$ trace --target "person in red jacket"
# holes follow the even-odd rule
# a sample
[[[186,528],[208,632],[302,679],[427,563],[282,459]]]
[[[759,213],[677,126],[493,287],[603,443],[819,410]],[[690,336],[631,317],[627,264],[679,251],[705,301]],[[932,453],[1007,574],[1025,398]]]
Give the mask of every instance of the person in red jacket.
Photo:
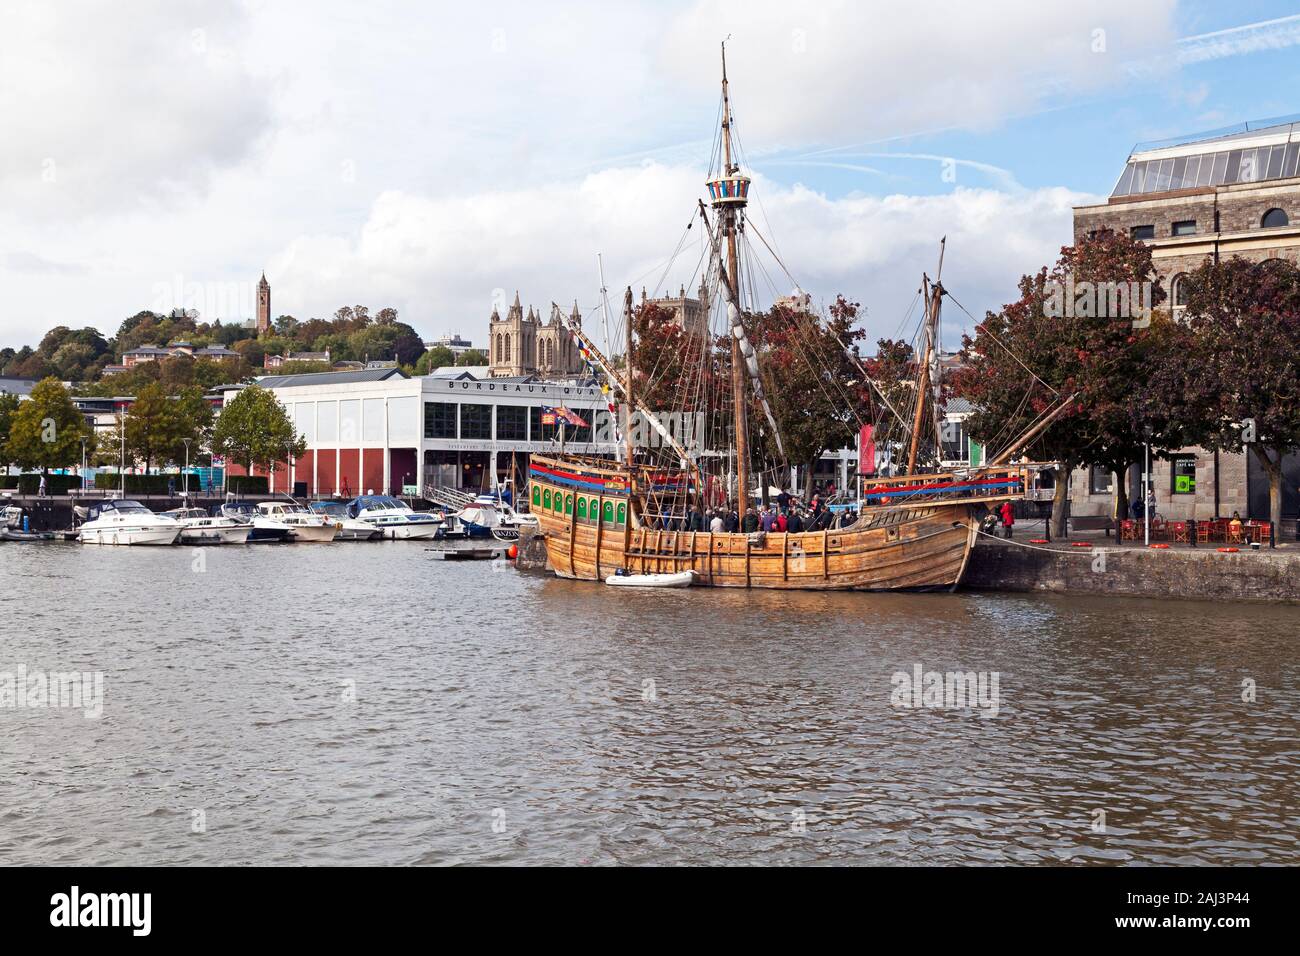
[[[782,533],[788,532],[788,521],[786,513],[784,511],[777,517],[776,522],[777,530]]]
[[[1000,510],[1000,514],[1004,528],[1004,537],[1011,540],[1014,521],[1014,511],[1011,501],[1005,501]]]

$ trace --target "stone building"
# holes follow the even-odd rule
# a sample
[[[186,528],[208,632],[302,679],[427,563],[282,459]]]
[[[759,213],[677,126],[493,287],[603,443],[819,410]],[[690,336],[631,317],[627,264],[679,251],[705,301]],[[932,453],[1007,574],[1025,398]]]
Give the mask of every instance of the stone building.
[[[691,298],[686,295],[684,284],[680,287],[678,297],[668,296],[649,299],[643,286],[641,297],[642,304],[650,304],[673,313],[675,322],[687,333],[705,335],[708,328],[708,309],[710,300],[707,287],[702,281],[696,298]]]
[[[270,311],[271,307],[270,286],[263,272],[258,285],[257,300],[256,330],[259,337],[270,332],[271,327]]]
[[[1270,260],[1300,261],[1300,123],[1288,123],[1137,147],[1131,154],[1108,201],[1074,208],[1074,242],[1104,231],[1125,232],[1150,246],[1158,277],[1169,298],[1163,305],[1177,316],[1186,303],[1185,275],[1205,262],[1238,256],[1266,266]],[[1172,520],[1213,518],[1238,511],[1244,516],[1267,518],[1267,481],[1251,456],[1189,448],[1151,464],[1151,484],[1159,514]],[[1115,496],[1114,477],[1096,468],[1076,471],[1071,478],[1071,508],[1075,515],[1112,514]],[[1131,501],[1141,497],[1141,465],[1125,476]],[[1284,515],[1296,515],[1295,484],[1285,480]],[[1297,469],[1291,455],[1290,473]]]
[[[512,377],[536,375],[545,379],[571,378],[582,373],[584,366],[570,335],[560,320],[558,309],[554,309],[548,320],[543,321],[531,306],[525,315],[517,292],[514,302],[503,319],[495,306],[489,320],[489,368],[491,377]],[[569,318],[572,324],[580,326],[582,318],[576,300]]]

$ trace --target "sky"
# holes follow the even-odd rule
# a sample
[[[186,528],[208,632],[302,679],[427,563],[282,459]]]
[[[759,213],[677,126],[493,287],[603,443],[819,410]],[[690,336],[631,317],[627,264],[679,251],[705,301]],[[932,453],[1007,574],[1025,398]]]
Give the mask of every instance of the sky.
[[[1052,261],[1071,237],[1072,206],[1105,200],[1134,144],[1300,112],[1300,7],[1261,2],[991,0],[983,3],[720,0],[466,4],[265,0],[134,0],[128,7],[86,0],[0,0],[0,345],[35,345],[51,326],[93,326],[108,334],[140,309],[197,308],[204,320],[250,318],[261,273],[272,283],[273,314],[328,318],[341,305],[392,306],[427,339],[454,332],[483,345],[489,313],[515,297],[546,312],[552,300],[592,315],[599,301],[598,254],[608,287],[665,292],[691,282],[700,256],[698,227],[673,257],[703,189],[718,118],[721,40],[726,44],[736,129],[746,171],[754,177],[749,218],[782,257],[752,271],[760,300],[804,288],[822,305],[841,293],[860,303],[870,339],[910,330],[921,271],[935,271],[940,237],[947,236],[943,278],[952,299],[977,317],[1014,297],[1018,277]],[[973,322],[950,304],[945,315],[945,345]]]

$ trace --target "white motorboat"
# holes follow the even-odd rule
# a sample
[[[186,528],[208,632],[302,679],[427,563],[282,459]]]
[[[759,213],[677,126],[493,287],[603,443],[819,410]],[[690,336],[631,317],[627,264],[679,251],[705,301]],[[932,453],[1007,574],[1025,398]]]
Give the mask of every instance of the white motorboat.
[[[190,507],[164,512],[163,516],[175,518],[181,525],[179,537],[180,543],[188,545],[230,544],[246,544],[253,529],[251,524],[240,521],[232,517],[210,516],[202,508]]]
[[[249,543],[280,543],[292,541],[291,532],[288,526],[265,520],[260,526],[256,523],[260,516],[254,504],[247,501],[228,501],[213,508],[213,517],[228,518],[251,529],[247,539]]]
[[[486,537],[490,535],[501,540],[513,541],[518,540],[520,527],[539,527],[535,517],[517,512],[497,495],[481,495],[454,516],[468,537]]]
[[[443,517],[437,514],[416,512],[397,498],[385,495],[362,495],[348,504],[349,514],[379,529],[385,538],[397,540],[406,539],[430,539],[439,537],[443,529]]]
[[[138,502],[125,499],[113,499],[89,506],[86,520],[79,530],[78,540],[86,544],[123,545],[170,545],[176,541],[182,528],[180,522],[168,516],[156,514]]]
[[[694,582],[695,572],[689,570],[674,573],[620,574],[611,575],[605,579],[606,585],[636,587],[677,588],[689,587]]]
[[[511,509],[509,513],[501,515],[498,524],[491,529],[492,536],[498,540],[505,541],[519,541],[521,529],[531,529],[535,530],[539,528],[539,521],[534,515],[515,512]]]
[[[348,505],[340,501],[319,500],[312,502],[308,506],[312,513],[323,516],[340,524],[340,529],[336,541],[361,541],[382,539],[383,535],[379,528],[370,523],[350,516],[348,512]]]
[[[295,502],[270,501],[258,503],[258,515],[254,520],[254,527],[287,528],[291,540],[296,542],[325,543],[332,542],[341,530],[340,524],[335,520],[311,513],[307,508]]]

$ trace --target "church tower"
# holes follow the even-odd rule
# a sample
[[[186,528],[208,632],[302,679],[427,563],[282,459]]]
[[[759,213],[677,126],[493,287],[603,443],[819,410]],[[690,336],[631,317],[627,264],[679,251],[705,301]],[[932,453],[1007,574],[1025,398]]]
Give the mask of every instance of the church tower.
[[[257,301],[256,330],[259,337],[270,332],[271,327],[270,312],[271,303],[270,294],[270,287],[264,272],[258,284]]]

